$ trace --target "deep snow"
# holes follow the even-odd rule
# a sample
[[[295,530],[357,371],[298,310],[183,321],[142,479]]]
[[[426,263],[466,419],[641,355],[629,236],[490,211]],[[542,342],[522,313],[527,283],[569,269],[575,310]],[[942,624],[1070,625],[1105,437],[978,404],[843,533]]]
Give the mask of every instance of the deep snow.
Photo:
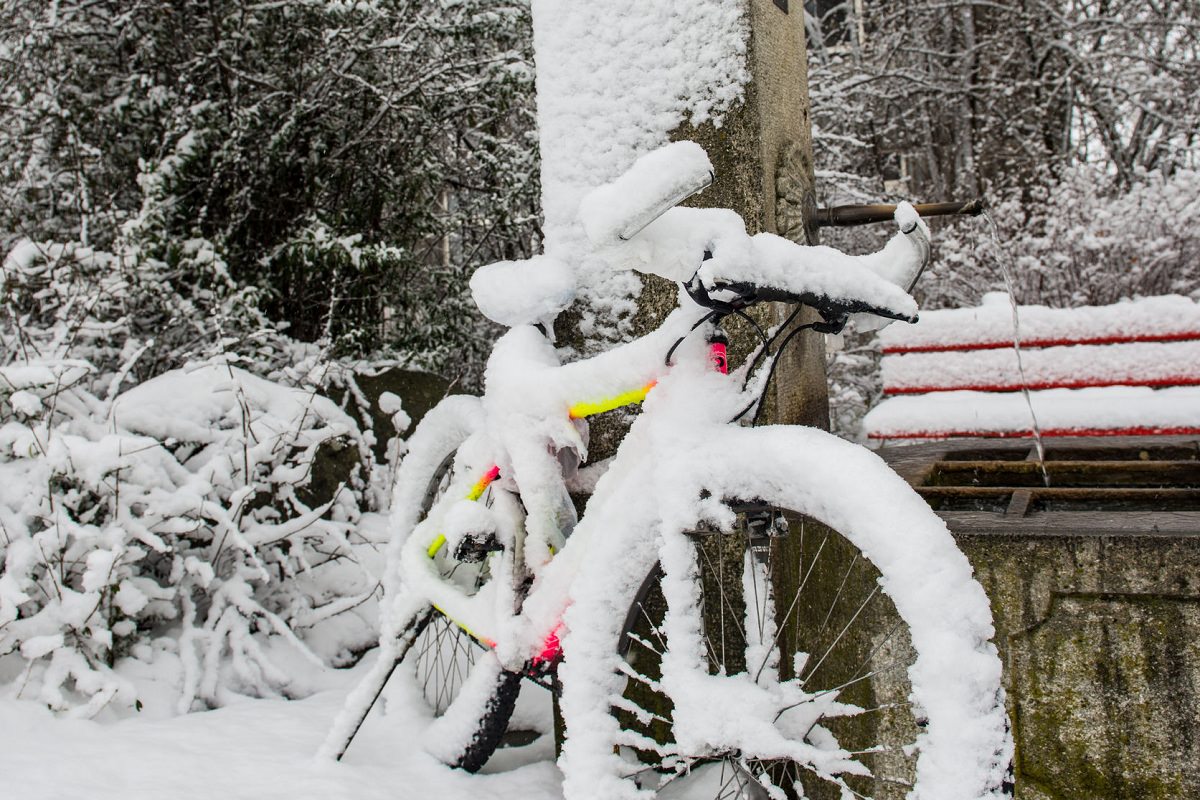
[[[330,763],[314,756],[347,692],[371,661],[371,656],[353,670],[327,673],[327,689],[299,701],[247,699],[216,710],[164,718],[151,714],[108,723],[58,718],[37,702],[0,699],[0,780],[4,797],[25,800],[106,799],[133,800],[239,798],[303,800],[445,798],[555,800],[561,797],[561,776],[553,762],[553,743],[545,734],[531,745],[499,753],[483,774],[471,775],[442,765],[422,747],[425,724],[406,704],[392,702],[385,713],[373,712],[343,762]]]

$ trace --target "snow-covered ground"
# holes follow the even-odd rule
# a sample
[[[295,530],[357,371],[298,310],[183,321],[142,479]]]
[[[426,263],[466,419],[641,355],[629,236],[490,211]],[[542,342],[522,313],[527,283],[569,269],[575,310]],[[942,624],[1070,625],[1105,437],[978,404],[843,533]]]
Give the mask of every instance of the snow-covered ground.
[[[59,800],[233,798],[404,800],[411,798],[557,800],[562,797],[551,737],[544,735],[528,746],[500,751],[486,769],[486,774],[472,775],[444,766],[426,753],[421,744],[425,721],[405,703],[394,702],[372,713],[342,763],[319,761],[314,756],[346,694],[374,658],[370,656],[353,670],[326,672],[327,688],[301,700],[244,700],[216,710],[163,718],[147,706],[141,716],[108,722],[59,718],[40,704],[24,700],[0,699],[0,796],[14,800]]]
[[[297,699],[259,699],[223,691],[221,709],[178,714],[184,673],[179,655],[167,647],[147,648],[142,657],[119,660],[114,672],[136,688],[140,711],[111,703],[92,720],[50,711],[20,674],[12,674],[12,659],[0,665],[0,799],[6,800],[119,800],[282,798],[289,800],[459,798],[561,800],[561,776],[554,763],[553,736],[545,734],[524,747],[502,749],[490,760],[484,774],[472,775],[445,766],[424,750],[430,716],[413,683],[397,671],[341,763],[318,759],[316,754],[346,696],[376,660],[373,650],[351,669],[320,668],[287,643],[275,637],[262,640],[268,659],[288,677],[286,693]],[[513,720],[522,730],[552,730],[549,694],[535,685],[525,685]],[[361,556],[386,535],[386,515],[365,514],[359,524],[366,542],[358,548]],[[371,603],[364,612],[374,626],[375,606]],[[364,558],[376,570],[383,563]]]

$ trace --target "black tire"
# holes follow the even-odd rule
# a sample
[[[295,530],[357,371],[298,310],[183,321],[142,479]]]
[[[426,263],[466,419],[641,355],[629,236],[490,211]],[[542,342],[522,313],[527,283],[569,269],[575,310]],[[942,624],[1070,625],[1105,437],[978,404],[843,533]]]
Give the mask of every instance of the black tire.
[[[695,547],[703,632],[711,674],[753,674],[756,679],[783,681],[793,677],[793,662],[780,654],[803,652],[812,654],[800,667],[804,689],[817,695],[837,690],[837,701],[858,706],[862,712],[838,718],[820,718],[804,735],[827,731],[873,773],[872,778],[842,773],[829,780],[796,763],[745,759],[740,752],[682,754],[672,740],[672,705],[655,687],[662,677],[661,662],[669,643],[660,626],[667,608],[662,589],[663,573],[658,564],[646,577],[627,615],[618,650],[632,669],[619,705],[613,709],[627,743],[620,751],[630,767],[628,774],[643,788],[661,791],[664,797],[765,799],[777,791],[786,796],[836,800],[842,797],[899,800],[911,792],[916,760],[903,749],[915,743],[924,722],[911,709],[907,668],[915,658],[906,630],[888,597],[879,591],[879,572],[846,539],[823,525],[757,502],[729,504],[744,508],[733,531],[717,532],[702,526],[689,534]],[[761,647],[752,652],[755,636],[760,644],[771,638],[775,667]],[[755,616],[760,621],[757,633],[748,627]],[[741,582],[730,571],[744,570]]]
[[[436,721],[449,713],[479,656],[485,654],[486,648],[437,609],[432,608],[412,623],[420,628],[402,663],[416,681]],[[448,765],[471,772],[480,770],[503,741],[520,690],[521,674],[501,670],[496,678],[488,699],[480,710],[473,733],[458,754],[442,754]],[[455,454],[451,452],[444,458],[431,477],[422,503],[421,518],[425,518],[450,487]],[[474,583],[477,589],[488,579],[485,566],[459,563],[443,548],[435,558],[447,577]]]
[[[479,721],[477,728],[465,750],[452,766],[474,773],[481,769],[500,746],[508,729],[508,724],[514,710],[521,686],[522,678],[519,674],[503,671]]]

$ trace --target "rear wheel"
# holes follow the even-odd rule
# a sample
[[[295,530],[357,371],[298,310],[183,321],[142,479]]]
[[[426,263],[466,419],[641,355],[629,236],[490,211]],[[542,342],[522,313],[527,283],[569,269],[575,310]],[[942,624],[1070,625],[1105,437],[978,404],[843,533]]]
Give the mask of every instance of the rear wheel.
[[[425,737],[426,744],[446,763],[472,771],[479,770],[503,738],[519,687],[519,677],[499,669],[492,654],[432,605],[414,608],[399,580],[399,572],[391,569],[385,579],[385,595],[405,616],[395,621],[385,618],[379,658],[346,701],[320,750],[321,756],[341,760],[365,720],[397,671],[411,680],[389,687],[405,694],[401,702],[406,707],[423,700],[434,720]],[[414,531],[454,489],[453,473],[457,452],[478,431],[482,418],[477,397],[453,396],[446,398],[427,414],[409,440],[410,449],[400,467],[393,495],[391,525],[397,534],[389,548],[389,563],[395,563]],[[476,590],[489,579],[487,564],[460,564],[447,552],[437,552],[433,559],[443,578],[451,580],[467,591]]]
[[[405,659],[434,719],[426,741],[426,746],[448,765],[471,772],[480,770],[503,741],[520,691],[521,675],[503,670],[495,663],[491,653],[467,634],[456,624],[435,609],[431,609],[424,627]]]

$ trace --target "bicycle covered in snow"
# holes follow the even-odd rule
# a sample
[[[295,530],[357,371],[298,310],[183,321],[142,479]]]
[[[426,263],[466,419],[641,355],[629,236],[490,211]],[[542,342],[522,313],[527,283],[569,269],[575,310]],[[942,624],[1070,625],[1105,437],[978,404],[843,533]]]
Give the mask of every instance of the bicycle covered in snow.
[[[483,397],[449,397],[427,415],[410,439],[393,500],[397,543],[379,661],[348,701],[324,748],[339,759],[394,669],[415,682],[434,716],[425,745],[448,764],[477,771],[501,743],[522,680],[535,680],[558,690],[566,734],[560,759],[567,798],[666,797],[910,797],[958,799],[1004,797],[1011,752],[987,599],[944,525],[917,495],[873,453],[819,430],[796,426],[749,426],[779,352],[793,334],[783,325],[748,363],[730,371],[720,322],[762,301],[814,307],[821,318],[805,326],[833,334],[853,319],[916,320],[917,305],[908,293],[929,256],[927,229],[910,206],[896,210],[900,230],[879,253],[854,258],[827,247],[803,247],[769,234],[750,236],[734,212],[678,207],[676,203],[712,180],[704,150],[684,141],[643,156],[624,176],[584,198],[579,215],[590,240],[613,260],[680,282],[679,305],[654,332],[599,355],[563,365],[546,331],[575,295],[573,266],[546,256],[483,267],[472,280],[473,294],[486,315],[511,327],[489,357]],[[640,401],[642,408],[613,459],[587,467],[587,416]],[[570,494],[592,491],[581,517]]]

